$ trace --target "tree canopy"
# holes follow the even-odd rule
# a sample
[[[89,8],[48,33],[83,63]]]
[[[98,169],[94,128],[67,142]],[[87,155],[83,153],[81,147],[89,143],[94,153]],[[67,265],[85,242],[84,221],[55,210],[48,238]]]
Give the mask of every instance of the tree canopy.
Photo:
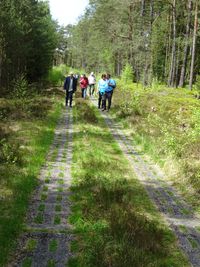
[[[75,67],[79,67],[97,71],[106,70],[119,75],[126,64],[129,63],[132,67],[134,71],[134,76],[137,81],[141,81],[145,84],[151,83],[153,79],[157,79],[168,84],[168,86],[183,86],[191,81],[195,81],[200,65],[200,60],[197,56],[200,49],[200,42],[198,32],[198,21],[197,17],[200,0],[185,0],[181,1],[173,0],[126,0],[122,1],[118,0],[90,0],[87,8],[77,24],[68,28],[68,47],[67,51],[68,55],[66,63],[71,64]]]
[[[57,25],[52,19],[50,13],[48,1],[26,0],[1,0],[0,15],[0,87],[4,87],[8,88],[12,80],[15,80],[21,74],[25,75],[28,81],[33,82],[41,80],[47,74],[49,69],[52,65],[54,51],[57,45]]]

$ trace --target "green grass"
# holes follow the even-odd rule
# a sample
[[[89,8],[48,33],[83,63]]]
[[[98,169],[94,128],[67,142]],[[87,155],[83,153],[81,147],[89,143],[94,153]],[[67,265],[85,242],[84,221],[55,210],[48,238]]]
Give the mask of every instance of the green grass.
[[[61,193],[65,190],[61,187],[58,187],[57,190],[60,194]]]
[[[35,216],[34,222],[37,224],[42,224],[44,220],[43,213],[41,212],[40,211],[36,217]]]
[[[41,196],[41,201],[45,201],[47,199],[48,195],[46,193],[42,193]]]
[[[61,212],[62,208],[62,206],[60,205],[56,205],[55,208],[56,213],[57,212]]]
[[[59,185],[63,185],[64,184],[64,180],[63,179],[59,179],[58,182]]]
[[[195,240],[191,238],[188,238],[189,241],[193,249],[199,248],[198,247],[198,242]]]
[[[54,162],[56,160],[58,153],[58,149],[59,148],[55,149],[50,158],[50,161]]]
[[[45,209],[45,204],[40,204],[38,208],[38,211],[43,212]]]
[[[48,261],[47,266],[48,267],[55,267],[56,265],[54,260],[52,259]]]
[[[59,175],[60,178],[63,178],[64,177],[64,173],[62,172],[60,172]]]
[[[29,199],[38,182],[37,179],[41,167],[44,163],[49,148],[53,140],[55,127],[62,110],[60,98],[56,97],[49,92],[48,93],[48,97],[41,95],[35,96],[31,99],[27,100],[24,111],[22,108],[19,100],[6,100],[7,105],[12,107],[12,111],[6,119],[3,126],[5,130],[3,133],[6,138],[7,144],[15,144],[6,150],[6,157],[0,167],[1,178],[0,179],[0,196],[1,194],[0,208],[0,266],[4,266],[8,260],[8,256],[15,248],[17,239],[19,235],[23,230],[24,221],[29,202]],[[18,159],[14,162],[9,162],[9,155],[13,155],[17,155]],[[11,149],[18,145],[19,144],[17,152]],[[0,109],[3,100],[0,98]]]
[[[115,91],[113,105],[111,113],[124,128],[125,132],[128,133],[138,151],[144,154],[149,155],[154,162],[159,164],[166,174],[167,178],[173,182],[176,187],[180,190],[188,202],[193,205],[195,211],[200,212],[200,173],[199,169],[200,159],[199,155],[200,147],[200,125],[199,121],[200,115],[200,101],[194,97],[193,93],[185,89],[173,89],[160,85],[156,87],[143,89],[134,83],[126,84],[119,80],[117,90]]]
[[[188,230],[186,226],[182,225],[179,226],[180,231],[184,233],[188,233]]]
[[[57,202],[61,202],[62,200],[62,195],[58,195],[56,198]]]
[[[48,186],[44,186],[43,189],[44,192],[47,192],[48,190]]]
[[[61,217],[59,215],[55,215],[54,219],[54,223],[55,225],[59,225],[61,222]]]
[[[23,267],[31,267],[32,263],[32,259],[31,258],[27,258],[23,261],[22,266]]]
[[[87,102],[76,100],[76,109],[73,109],[75,119],[74,149],[73,161],[74,163],[73,172],[72,199],[72,213],[70,217],[70,222],[73,226],[76,239],[71,245],[76,257],[70,260],[69,267],[77,266],[75,267],[113,266],[118,267],[127,266],[142,267],[140,266],[178,267],[189,266],[181,252],[177,249],[175,237],[169,229],[164,224],[157,211],[147,196],[146,192],[135,177],[132,169],[106,127],[102,119],[99,118],[94,108],[89,106]]]
[[[27,242],[26,246],[26,250],[30,252],[34,251],[36,249],[37,245],[37,240],[33,239],[29,239]]]
[[[58,248],[58,244],[57,240],[51,240],[51,241],[49,245],[49,251],[52,252],[56,252]]]
[[[196,230],[200,232],[200,227],[196,227]]]

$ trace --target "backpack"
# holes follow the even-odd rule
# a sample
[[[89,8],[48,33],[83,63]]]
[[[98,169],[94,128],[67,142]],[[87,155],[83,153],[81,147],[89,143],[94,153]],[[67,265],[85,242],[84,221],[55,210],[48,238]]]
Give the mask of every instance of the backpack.
[[[112,86],[113,89],[117,88],[116,87],[116,83],[113,79],[114,83]]]

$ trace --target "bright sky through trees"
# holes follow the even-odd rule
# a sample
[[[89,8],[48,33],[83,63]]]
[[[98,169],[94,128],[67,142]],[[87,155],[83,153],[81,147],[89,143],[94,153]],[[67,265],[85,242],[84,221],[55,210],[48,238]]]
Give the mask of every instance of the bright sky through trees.
[[[82,14],[83,14],[85,9],[89,2],[89,0],[49,0],[50,7],[53,18],[54,19],[58,20],[59,24],[62,25],[73,24],[77,22],[77,18]]]

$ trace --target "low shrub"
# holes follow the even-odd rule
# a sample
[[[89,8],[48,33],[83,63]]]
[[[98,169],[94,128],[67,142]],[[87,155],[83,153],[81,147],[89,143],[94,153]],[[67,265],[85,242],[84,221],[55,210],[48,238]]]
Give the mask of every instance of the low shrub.
[[[9,142],[5,138],[0,140],[0,163],[3,164],[18,164],[22,163],[22,157],[20,151],[20,144],[16,142]]]

